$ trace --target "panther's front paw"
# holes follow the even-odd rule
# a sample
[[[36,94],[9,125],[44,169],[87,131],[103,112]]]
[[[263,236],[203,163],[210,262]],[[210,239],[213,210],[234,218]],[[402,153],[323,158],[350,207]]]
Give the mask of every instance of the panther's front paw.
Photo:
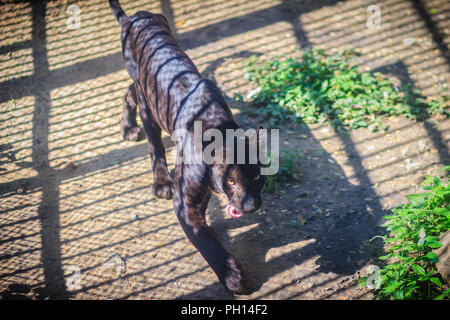
[[[128,128],[123,128],[123,136],[124,140],[129,141],[139,141],[144,139],[145,137],[144,131],[139,127],[132,127]]]
[[[227,261],[228,272],[224,280],[226,288],[235,294],[249,294],[242,268],[238,260],[234,257],[230,257]]]
[[[152,191],[155,196],[160,198],[167,199],[171,199],[173,194],[172,191],[172,183],[160,184],[154,183],[152,187]]]

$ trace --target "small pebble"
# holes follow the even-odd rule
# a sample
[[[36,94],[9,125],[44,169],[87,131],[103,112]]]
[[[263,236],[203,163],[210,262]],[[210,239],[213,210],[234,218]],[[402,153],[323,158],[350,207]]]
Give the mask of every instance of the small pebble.
[[[77,169],[77,165],[76,165],[72,162],[71,161],[67,163],[64,167],[64,169],[69,169],[73,170]]]
[[[414,43],[415,43],[416,39],[414,38],[405,38],[403,41],[404,44],[406,45],[410,45]]]

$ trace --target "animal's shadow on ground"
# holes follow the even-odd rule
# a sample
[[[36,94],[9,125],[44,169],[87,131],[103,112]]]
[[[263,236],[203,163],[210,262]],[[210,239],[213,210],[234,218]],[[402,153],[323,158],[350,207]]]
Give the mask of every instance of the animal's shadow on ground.
[[[33,286],[27,284],[15,283],[10,283],[6,289],[0,292],[0,298],[4,300],[32,300],[32,296],[38,299],[44,299],[48,297],[48,293],[45,287]]]

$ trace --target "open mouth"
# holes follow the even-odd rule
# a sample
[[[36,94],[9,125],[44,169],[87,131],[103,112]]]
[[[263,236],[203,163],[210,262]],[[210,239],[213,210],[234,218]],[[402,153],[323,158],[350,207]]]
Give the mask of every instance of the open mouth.
[[[238,218],[242,216],[243,214],[235,208],[235,207],[230,204],[229,203],[226,207],[226,211],[229,216],[233,218]]]

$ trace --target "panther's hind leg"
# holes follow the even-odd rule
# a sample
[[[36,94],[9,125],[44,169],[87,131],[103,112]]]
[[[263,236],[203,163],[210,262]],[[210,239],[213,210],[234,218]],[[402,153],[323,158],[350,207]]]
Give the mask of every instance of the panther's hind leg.
[[[144,128],[145,134],[147,137],[150,157],[152,162],[152,169],[154,177],[154,182],[152,187],[152,191],[154,195],[160,198],[171,199],[173,194],[173,180],[168,171],[164,146],[161,137],[161,129],[153,118],[150,111],[147,108],[145,102],[144,104],[138,103],[139,107],[139,111]],[[138,95],[138,101],[140,100]]]
[[[138,102],[134,82],[127,88],[123,100],[123,106],[121,126],[123,139],[129,141],[139,141],[144,139],[145,135],[143,130],[137,125],[136,117]]]

